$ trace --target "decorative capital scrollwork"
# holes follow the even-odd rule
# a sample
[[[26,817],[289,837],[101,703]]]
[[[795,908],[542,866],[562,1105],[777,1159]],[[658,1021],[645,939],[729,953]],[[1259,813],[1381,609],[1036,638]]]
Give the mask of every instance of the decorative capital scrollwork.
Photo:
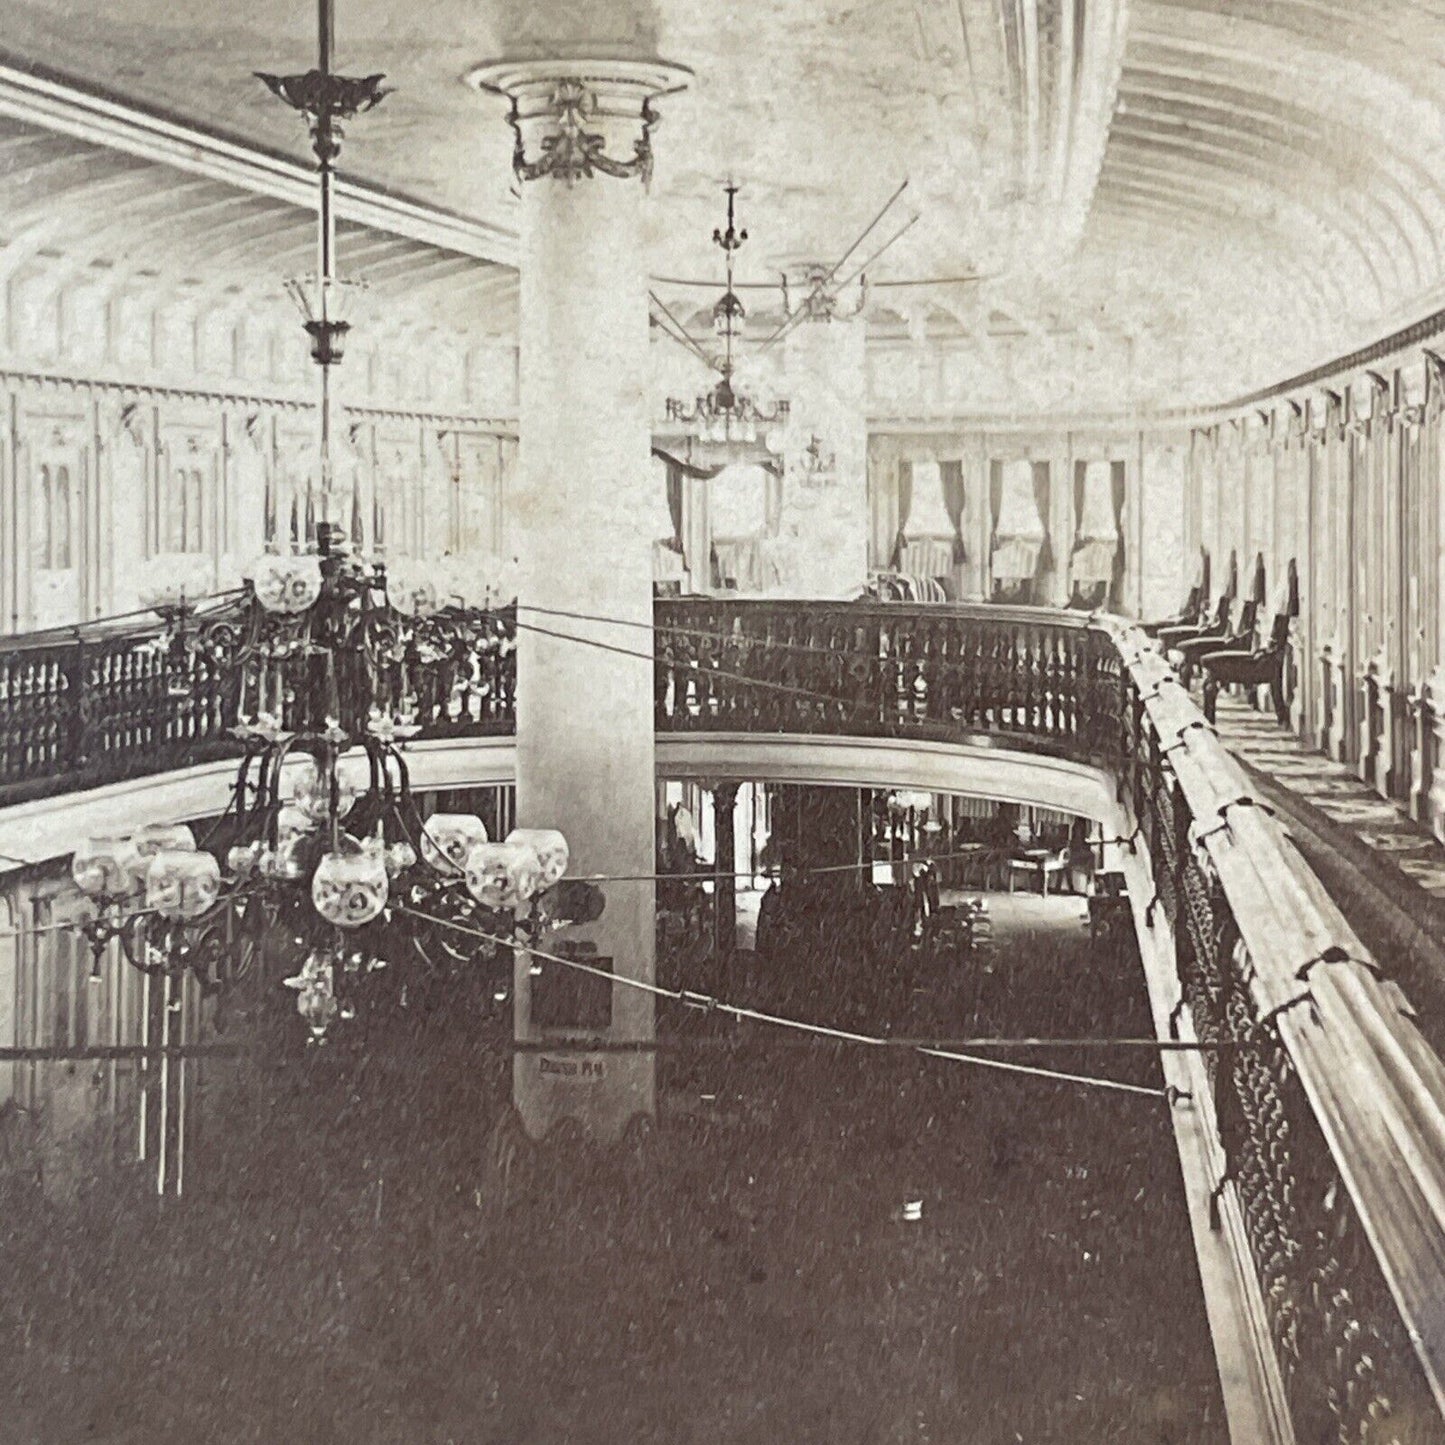
[[[513,170],[521,183],[550,178],[569,185],[599,175],[650,182],[653,164],[651,133],[660,120],[653,103],[657,96],[681,89],[690,72],[662,61],[628,62],[542,61],[492,64],[478,69],[469,78],[479,88],[505,97],[511,102],[507,119],[514,135]]]
[[[514,132],[513,169],[519,180],[526,182],[550,176],[571,185],[580,179],[590,179],[599,172],[621,179],[639,176],[645,185],[650,182],[653,162],[650,132],[658,118],[647,99],[640,108],[641,133],[635,138],[633,157],[623,161],[605,154],[606,136],[587,127],[599,108],[598,96],[574,79],[560,81],[551,100],[552,129],[540,137],[538,158],[528,161],[517,101],[513,96],[509,122]]]

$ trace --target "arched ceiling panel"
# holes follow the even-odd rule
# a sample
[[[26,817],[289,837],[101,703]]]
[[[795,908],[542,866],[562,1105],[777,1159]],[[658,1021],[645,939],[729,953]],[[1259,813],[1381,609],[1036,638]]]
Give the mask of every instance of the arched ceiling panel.
[[[213,301],[239,292],[262,304],[278,300],[284,278],[314,272],[315,217],[306,207],[75,138],[0,118],[0,283],[42,271],[47,287],[100,284],[108,296],[128,291],[163,297],[171,291]],[[449,329],[509,330],[515,305],[515,273],[506,267],[345,219],[338,226],[338,254],[348,274],[372,283],[380,302],[403,311],[421,310],[425,322]]]
[[[1439,0],[823,0],[736,0],[721,9],[685,0],[651,0],[644,43],[696,70],[691,91],[663,103],[649,255],[657,274],[711,280],[718,272],[710,237],[725,177],[743,184],[744,279],[772,279],[780,257],[832,260],[906,174],[920,221],[873,272],[874,282],[978,274],[985,278],[968,299],[924,287],[904,298],[874,287],[874,315],[908,314],[916,331],[962,347],[990,334],[990,311],[1011,318],[1021,367],[1062,364],[1050,337],[1097,326],[1105,343],[1168,334],[1184,355],[1211,353],[1256,329],[1259,352],[1322,359],[1437,301],[1445,276],[1445,5]],[[176,188],[188,164],[170,137],[172,162],[91,144],[91,130],[21,123],[0,82],[0,254],[0,274],[59,249],[73,267],[99,261],[126,275],[164,244],[159,269],[215,287],[273,291],[286,271],[308,270],[305,129],[251,78],[252,69],[303,70],[312,62],[311,12],[282,0],[222,9],[193,0],[12,0],[5,43],[30,60],[165,111],[290,169],[287,184],[246,201],[242,188]],[[396,93],[348,130],[343,174],[397,194],[396,206],[434,236],[447,225],[501,239],[517,224],[503,107],[459,84],[464,70],[524,40],[542,49],[588,34],[635,38],[628,0],[520,7],[508,0],[445,0],[399,13],[393,0],[349,0],[339,17],[342,68],[386,71]],[[498,254],[400,237],[370,222],[343,229],[342,256],[390,303],[422,306],[447,325],[513,324],[515,274],[448,258]],[[679,314],[705,314],[714,293],[704,287],[667,291]],[[75,218],[104,216],[86,248]],[[150,174],[151,201],[130,177],[137,167]],[[134,195],[133,230],[116,210]]]

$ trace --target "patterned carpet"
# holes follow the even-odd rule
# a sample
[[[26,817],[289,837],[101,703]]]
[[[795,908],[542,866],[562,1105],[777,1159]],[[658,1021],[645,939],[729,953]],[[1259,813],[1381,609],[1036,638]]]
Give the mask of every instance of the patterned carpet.
[[[1445,845],[1406,814],[1398,804],[1380,797],[1348,768],[1308,749],[1300,739],[1280,728],[1270,714],[1255,711],[1235,698],[1220,698],[1217,724],[1220,738],[1246,764],[1364,844],[1399,871],[1401,887],[1415,886],[1433,898],[1445,901]]]

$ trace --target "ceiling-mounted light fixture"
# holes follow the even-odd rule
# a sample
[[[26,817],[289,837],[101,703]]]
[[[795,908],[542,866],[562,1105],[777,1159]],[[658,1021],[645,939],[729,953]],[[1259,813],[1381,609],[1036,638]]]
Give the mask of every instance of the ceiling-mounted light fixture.
[[[666,418],[693,428],[698,437],[705,442],[755,442],[760,431],[785,419],[789,409],[787,400],[779,400],[769,407],[760,404],[737,385],[734,346],[741,338],[746,320],[746,309],[734,286],[734,256],[748,238],[748,232],[736,226],[735,201],[738,187],[730,182],[725,188],[727,199],[727,227],[714,229],[712,240],[725,255],[725,289],[712,309],[713,330],[723,345],[723,356],[713,363],[721,377],[713,388],[690,402],[677,398],[666,399]]]
[[[317,269],[315,277],[287,281],[286,290],[301,311],[320,379],[318,426],[320,521],[327,521],[327,501],[332,489],[331,439],[332,425],[331,367],[341,360],[350,323],[345,315],[352,292],[336,275],[336,223],[334,203],[335,164],[341,149],[344,122],[377,106],[389,92],[382,87],[383,74],[351,77],[333,74],[334,24],[333,0],[318,0],[318,65],[306,73],[281,76],[263,72],[254,73],[273,94],[308,120],[318,172]]]

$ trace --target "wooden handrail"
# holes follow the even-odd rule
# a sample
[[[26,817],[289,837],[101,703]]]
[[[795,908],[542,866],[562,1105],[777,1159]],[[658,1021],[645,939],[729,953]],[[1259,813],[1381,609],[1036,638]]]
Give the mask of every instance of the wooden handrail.
[[[1135,628],[1113,622],[1112,629],[1148,723],[1196,823],[1195,846],[1207,856],[1248,958],[1247,979],[1257,1018],[1274,1020],[1413,1345],[1439,1410],[1445,1413],[1445,1065],[1421,1036],[1403,993],[1382,979],[1378,965],[1268,809],[1255,802],[1244,770],[1215,735],[1154,645]]]

